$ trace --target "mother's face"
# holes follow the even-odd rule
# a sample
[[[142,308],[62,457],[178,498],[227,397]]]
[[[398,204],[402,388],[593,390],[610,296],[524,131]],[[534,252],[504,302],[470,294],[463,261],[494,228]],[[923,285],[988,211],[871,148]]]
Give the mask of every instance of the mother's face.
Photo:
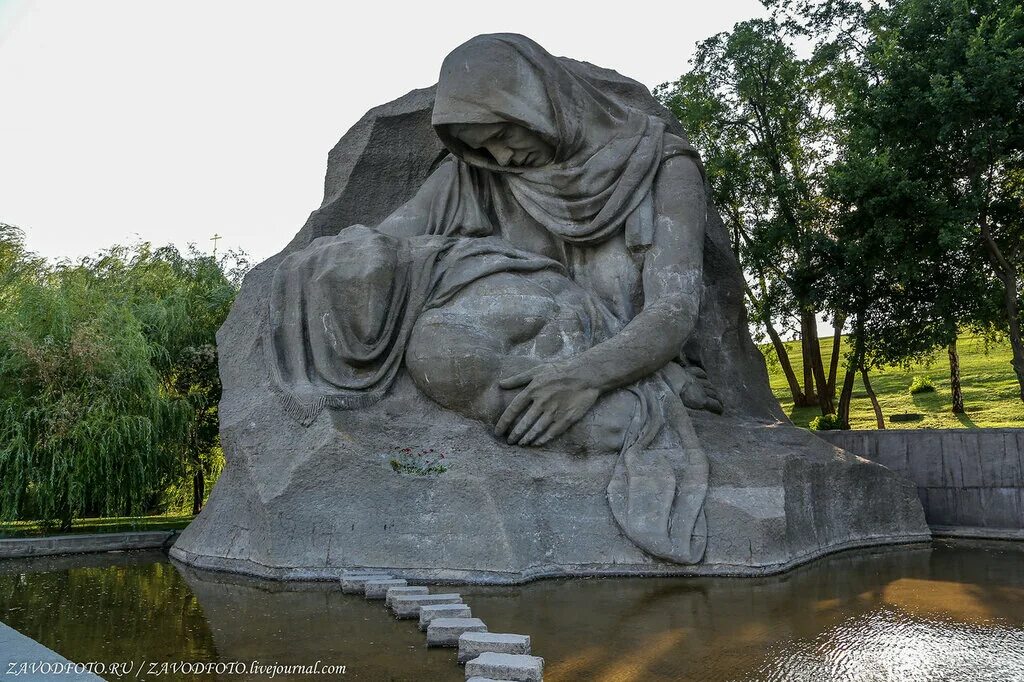
[[[551,163],[554,157],[554,148],[542,138],[525,127],[509,123],[498,123],[494,124],[469,124],[451,125],[448,132],[472,149],[486,151],[502,167],[539,167]]]

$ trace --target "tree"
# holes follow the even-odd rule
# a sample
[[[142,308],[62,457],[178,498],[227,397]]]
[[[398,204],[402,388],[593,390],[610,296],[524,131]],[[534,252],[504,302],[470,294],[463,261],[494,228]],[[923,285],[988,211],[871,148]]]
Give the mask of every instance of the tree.
[[[179,460],[183,476],[191,481],[192,513],[198,514],[206,497],[207,482],[221,467],[217,407],[221,395],[215,334],[228,313],[248,264],[243,253],[230,251],[219,258],[199,253],[193,246],[186,255],[171,247],[154,248],[144,242],[130,248],[116,246],[87,263],[121,291],[124,304],[130,306],[142,324],[148,342],[153,350],[153,364],[160,376],[164,393],[188,402],[190,418],[185,437],[180,444]]]
[[[770,0],[778,20],[792,32],[815,40],[815,57],[826,65],[844,135],[839,162],[831,169],[828,194],[836,209],[837,258],[850,267],[837,266],[835,294],[855,302],[863,337],[853,340],[868,364],[902,364],[945,348],[949,357],[954,410],[963,409],[958,390],[957,332],[963,327],[1005,329],[1014,345],[1014,367],[1021,381],[1019,287],[1023,244],[1020,183],[1022,124],[1020,103],[1024,97],[1024,31],[1020,4],[958,0],[898,0],[890,2]],[[992,306],[993,293],[1001,294],[1002,306]]]
[[[232,301],[240,271],[225,272],[224,263],[195,253],[185,256],[170,248],[154,250],[146,244],[111,249],[98,258],[49,266],[26,251],[19,231],[5,226],[0,232],[0,476],[0,518],[39,518],[68,528],[73,518],[87,514],[110,515],[133,514],[149,510],[164,492],[184,477],[195,480],[195,507],[201,506],[205,475],[215,472],[216,402],[220,393],[213,336]]]
[[[1004,324],[1013,349],[1013,365],[1024,401],[1024,349],[1020,311],[1021,281],[1024,265],[1024,110],[1024,8],[1020,4],[990,0],[907,0],[893,4],[881,17],[868,55],[870,68],[881,76],[878,83],[868,90],[867,106],[879,145],[899,153],[892,158],[925,185],[927,201],[934,201],[968,233],[975,250],[989,260],[989,272],[1002,284]],[[978,289],[961,291],[968,296]]]
[[[851,345],[857,349],[846,369],[851,373],[864,372],[873,367],[907,364],[930,356],[938,348],[954,345],[961,326],[981,318],[986,297],[982,263],[972,257],[969,241],[960,224],[946,213],[941,202],[923,200],[926,186],[875,146],[873,133],[861,136],[863,129],[853,126],[842,161],[831,170],[829,193],[841,208],[836,211],[835,231],[838,247],[835,254],[833,294],[843,298],[858,320],[852,332]],[[840,414],[849,407],[841,405]]]
[[[91,510],[110,515],[139,511],[168,481],[174,466],[174,454],[166,444],[181,440],[186,422],[186,405],[160,391],[160,378],[150,362],[150,351],[139,323],[126,308],[117,305],[87,271],[71,268],[49,273],[37,280],[22,280],[0,312],[0,478],[5,482],[0,493],[0,511],[4,518],[42,518],[68,528],[73,518]]]
[[[816,314],[824,298],[822,283],[826,276],[823,256],[831,247],[831,237],[824,228],[822,190],[826,171],[833,158],[836,132],[827,91],[819,87],[819,67],[812,61],[799,59],[784,39],[782,28],[775,21],[755,20],[738,23],[730,33],[719,34],[699,44],[690,71],[675,82],[658,87],[655,94],[681,120],[703,154],[714,199],[733,238],[734,247],[749,278],[747,293],[754,316],[767,328],[797,405],[819,404],[823,414],[833,413],[834,379],[826,376],[817,335]],[[801,388],[773,320],[795,316],[801,329],[804,375]]]

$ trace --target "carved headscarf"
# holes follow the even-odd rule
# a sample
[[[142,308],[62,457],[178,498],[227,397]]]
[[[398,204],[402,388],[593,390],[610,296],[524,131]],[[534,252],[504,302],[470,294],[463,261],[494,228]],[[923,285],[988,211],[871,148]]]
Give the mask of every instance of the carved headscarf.
[[[663,120],[629,106],[586,76],[583,64],[554,57],[535,42],[518,34],[493,34],[475,37],[449,53],[442,65],[431,122],[445,147],[468,164],[497,172],[521,207],[537,222],[566,243],[593,245],[610,237],[625,225],[627,246],[634,248],[650,245],[653,233],[654,212],[651,190],[659,166],[667,156],[697,153],[683,140],[666,132]],[[489,124],[512,123],[527,128],[555,147],[553,163],[540,168],[502,167],[486,153],[471,148],[449,133],[451,124]]]

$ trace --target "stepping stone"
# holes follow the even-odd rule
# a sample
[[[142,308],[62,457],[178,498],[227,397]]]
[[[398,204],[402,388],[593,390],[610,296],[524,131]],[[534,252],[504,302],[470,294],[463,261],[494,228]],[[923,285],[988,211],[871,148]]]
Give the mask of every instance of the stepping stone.
[[[476,676],[468,679],[466,682],[515,682],[508,680],[496,680],[492,678],[487,678]]]
[[[407,581],[403,579],[385,579],[381,580],[369,580],[364,583],[364,594],[367,599],[385,599],[388,590],[397,587],[404,587],[408,585]]]
[[[440,604],[462,604],[461,596],[457,593],[448,594],[406,595],[397,595],[392,599],[391,608],[395,617],[401,619],[418,618],[421,606]]]
[[[481,654],[487,652],[510,654],[531,654],[531,638],[527,635],[483,632],[467,632],[459,637],[458,663],[464,663],[475,658]]]
[[[385,600],[385,605],[389,607],[391,604],[394,597],[400,594],[405,595],[422,595],[429,594],[429,589],[425,586],[396,586],[387,590]]]
[[[394,578],[391,574],[376,573],[378,574],[352,575],[342,578],[342,593],[362,593],[366,582],[370,580],[381,580]]]
[[[463,633],[472,632],[486,632],[486,624],[478,618],[434,618],[430,623],[427,630],[427,647],[458,647],[459,638]]]
[[[527,655],[486,652],[466,663],[466,678],[480,677],[507,680],[514,682],[543,682],[543,658]]]
[[[427,605],[421,607],[419,611],[419,629],[425,632],[433,619],[438,618],[468,618],[472,617],[471,611],[469,605],[461,604],[449,604]]]

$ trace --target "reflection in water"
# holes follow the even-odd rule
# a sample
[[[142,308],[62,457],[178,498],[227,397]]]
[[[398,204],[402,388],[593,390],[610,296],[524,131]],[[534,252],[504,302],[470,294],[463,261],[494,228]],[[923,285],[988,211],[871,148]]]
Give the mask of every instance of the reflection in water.
[[[544,581],[520,587],[458,587],[492,631],[530,633],[536,654],[546,657],[546,680],[612,682],[667,680],[1024,680],[1024,550],[1009,543],[939,543],[934,545],[847,553],[828,557],[781,576],[759,579],[605,579]],[[0,619],[74,660],[260,661],[266,663],[348,665],[347,680],[463,680],[452,650],[426,650],[422,634],[409,622],[391,620],[380,603],[342,594],[333,584],[279,584],[202,572],[170,564],[161,553],[135,553],[48,560],[0,562]]]
[[[127,553],[111,553],[40,559],[0,561],[0,620],[74,661],[211,660],[216,658],[216,652],[202,608],[178,573],[160,551]]]
[[[923,679],[1008,680],[1024,672],[1024,550],[1007,543],[938,544],[929,546],[844,553],[828,557],[783,575],[764,579],[681,579],[548,581],[521,589],[464,588],[476,615],[510,630],[532,634],[536,650],[548,659],[545,679],[610,681],[803,679],[810,680],[911,680],[908,651],[918,652]]]
[[[911,616],[899,609],[883,607],[879,610],[848,619],[814,639],[788,643],[783,649],[773,652],[762,666],[748,675],[748,679],[762,681],[801,681],[875,679],[930,682],[936,680],[1012,680],[1024,677],[1024,632],[1007,626],[967,624],[949,620],[928,620]]]

